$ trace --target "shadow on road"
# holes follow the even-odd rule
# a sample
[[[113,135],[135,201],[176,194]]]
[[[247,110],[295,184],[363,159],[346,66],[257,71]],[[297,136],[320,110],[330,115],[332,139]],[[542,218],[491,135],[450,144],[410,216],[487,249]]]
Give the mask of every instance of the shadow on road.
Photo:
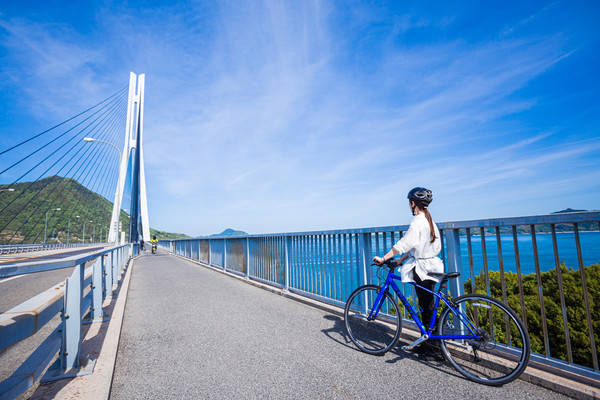
[[[455,371],[444,361],[438,361],[423,359],[416,354],[410,351],[401,350],[401,346],[411,343],[411,338],[403,334],[397,343],[388,353],[394,354],[394,357],[384,361],[390,365],[407,358],[415,360],[436,370],[455,377],[463,377]],[[351,341],[347,333],[343,318],[338,316],[329,314],[322,317],[333,324],[330,328],[321,330],[326,337],[340,344],[356,351],[360,351]]]

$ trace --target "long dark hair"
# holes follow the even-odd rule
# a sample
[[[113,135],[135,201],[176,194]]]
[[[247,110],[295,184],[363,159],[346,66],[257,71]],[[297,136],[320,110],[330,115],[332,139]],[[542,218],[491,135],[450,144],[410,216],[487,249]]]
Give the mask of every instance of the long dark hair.
[[[430,214],[427,206],[422,206],[423,211],[425,214],[425,216],[429,223],[431,240],[430,243],[433,243],[435,240],[436,239],[434,227],[431,215]]]

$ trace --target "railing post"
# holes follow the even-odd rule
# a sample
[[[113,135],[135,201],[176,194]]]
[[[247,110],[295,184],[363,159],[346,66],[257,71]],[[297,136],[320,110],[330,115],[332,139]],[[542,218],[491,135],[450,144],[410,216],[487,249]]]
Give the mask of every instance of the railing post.
[[[227,239],[223,239],[223,270],[225,270],[226,272],[227,266]]]
[[[359,241],[360,269],[358,272],[359,278],[358,282],[362,285],[368,285],[368,274],[367,272],[370,265],[371,246],[370,243],[370,233],[364,233],[360,235]],[[359,300],[363,309],[361,310],[365,315],[369,313],[367,309],[368,303],[367,294],[365,291],[363,298]]]
[[[208,265],[211,265],[211,239],[208,239]]]
[[[248,236],[246,239],[246,278],[249,278],[250,274],[251,263],[250,254],[250,242]]]
[[[64,300],[63,323],[63,356],[61,368],[64,371],[70,369],[74,369],[79,367],[80,340],[81,334],[81,301],[83,288],[82,287],[85,264],[79,264],[74,270],[72,274],[66,281]]]
[[[107,254],[107,259],[108,263],[103,265],[104,269],[105,291],[105,298],[112,297],[112,275],[113,267],[115,260],[114,261],[115,255],[115,250],[112,250],[109,256]]]
[[[461,272],[462,268],[462,262],[460,248],[460,244],[459,229],[445,229],[444,233],[446,241],[447,259],[447,272]],[[462,284],[463,278],[460,276],[455,279],[450,279],[448,283],[450,290],[451,296],[454,297],[461,295],[463,291],[462,288],[463,288]]]
[[[359,243],[360,247],[360,265],[361,269],[359,271],[359,282],[363,285],[368,285],[368,269],[370,265],[370,256],[371,252],[370,250],[371,246],[370,241],[370,233],[363,233],[360,237]]]
[[[118,282],[118,278],[117,274],[118,268],[120,264],[120,248],[115,251],[114,261],[113,259],[112,268],[112,276],[111,274],[112,279],[111,286],[111,292],[114,285],[114,284]]]
[[[93,266],[92,286],[91,287],[93,292],[92,297],[92,320],[95,322],[100,322],[103,320],[102,299],[103,301],[102,284],[103,260],[104,256],[100,256],[96,261]]]
[[[289,290],[289,238],[288,236],[284,236],[285,256],[285,281],[284,288],[286,291]]]

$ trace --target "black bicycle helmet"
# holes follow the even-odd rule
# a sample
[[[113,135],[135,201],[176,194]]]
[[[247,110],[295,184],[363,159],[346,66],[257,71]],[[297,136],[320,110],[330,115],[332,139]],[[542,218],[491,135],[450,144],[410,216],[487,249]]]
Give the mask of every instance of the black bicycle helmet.
[[[407,198],[414,201],[416,205],[420,207],[424,206],[428,206],[432,201],[432,191],[422,187],[415,187],[408,192]]]

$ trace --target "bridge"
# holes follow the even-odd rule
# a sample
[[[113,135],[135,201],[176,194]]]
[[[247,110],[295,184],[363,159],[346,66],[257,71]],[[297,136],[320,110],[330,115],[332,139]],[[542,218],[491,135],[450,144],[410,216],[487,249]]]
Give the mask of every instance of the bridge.
[[[353,290],[362,284],[381,284],[381,276],[370,265],[371,258],[386,251],[409,227],[402,226],[230,236],[160,241],[157,255],[139,245],[150,238],[143,150],[144,76],[131,74],[129,85],[89,109],[48,130],[53,135],[27,152],[14,153],[47,133],[41,133],[0,152],[8,157],[2,173],[20,167],[35,172],[35,155],[54,145],[64,146],[49,153],[45,161],[52,165],[30,182],[23,181],[29,171],[1,188],[1,196],[3,245],[0,249],[0,367],[0,398],[117,398],[353,398],[433,396],[456,399],[472,396],[484,398],[600,398],[600,374],[598,359],[599,308],[597,304],[598,264],[595,236],[600,228],[600,212],[583,212],[438,223],[443,243],[441,256],[448,272],[461,272],[448,288],[449,296],[481,292],[509,304],[519,314],[532,339],[532,357],[524,374],[516,381],[500,387],[485,386],[466,380],[444,361],[424,360],[400,347],[418,337],[417,327],[404,317],[401,342],[381,358],[360,352],[347,337],[343,315],[344,302]],[[56,213],[65,211],[52,197],[72,183],[67,180],[48,182],[48,177],[59,176],[85,183],[89,191],[110,199],[94,217],[82,214],[92,206],[85,202],[60,223]],[[127,212],[123,209],[127,195],[130,201]],[[406,287],[408,297],[414,301],[414,294]],[[123,143],[117,140],[124,127]]]

